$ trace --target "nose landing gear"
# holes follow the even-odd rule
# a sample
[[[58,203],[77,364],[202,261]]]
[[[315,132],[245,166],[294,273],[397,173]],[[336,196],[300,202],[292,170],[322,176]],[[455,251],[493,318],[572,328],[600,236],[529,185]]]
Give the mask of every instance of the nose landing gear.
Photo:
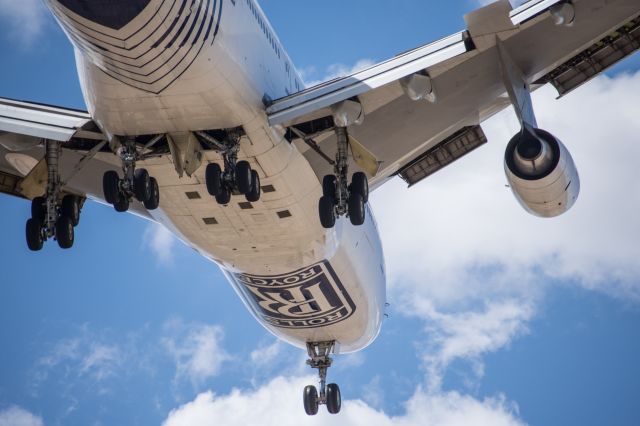
[[[311,342],[307,343],[307,350],[310,358],[307,362],[307,365],[318,370],[320,380],[319,391],[314,385],[309,385],[304,388],[303,397],[304,408],[306,413],[311,416],[318,414],[319,405],[326,405],[327,409],[330,414],[336,414],[340,412],[341,408],[341,393],[338,385],[334,383],[326,385],[326,378],[328,369],[332,363],[332,359],[329,355],[333,350],[335,346],[335,342]]]
[[[119,212],[126,212],[129,208],[131,200],[135,197],[138,201],[142,202],[147,210],[154,210],[158,208],[160,199],[160,195],[158,183],[156,179],[150,176],[146,169],[136,169],[136,162],[139,157],[134,139],[127,139],[118,150],[118,154],[122,162],[122,166],[124,177],[121,179],[116,171],[107,171],[103,176],[103,190],[106,201],[114,206],[115,210]]]

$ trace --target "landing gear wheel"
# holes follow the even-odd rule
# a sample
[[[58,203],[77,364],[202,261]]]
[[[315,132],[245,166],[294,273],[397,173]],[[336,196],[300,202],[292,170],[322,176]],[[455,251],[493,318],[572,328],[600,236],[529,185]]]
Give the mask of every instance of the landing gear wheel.
[[[31,217],[41,224],[45,222],[46,216],[46,199],[43,197],[36,197],[32,200],[31,207]]]
[[[116,201],[113,203],[114,207],[117,212],[124,212],[128,211],[130,202],[129,203],[129,199],[126,196],[122,194],[118,194]]]
[[[115,204],[120,197],[119,190],[119,176],[117,172],[111,170],[106,172],[103,176],[103,191],[106,202],[110,204]]]
[[[63,215],[59,217],[55,227],[56,237],[59,246],[63,249],[68,249],[72,247],[74,242],[74,229],[72,219]]]
[[[352,175],[351,191],[360,194],[363,198],[365,203],[367,203],[369,194],[368,180],[366,176],[363,172],[357,172]]]
[[[351,223],[355,226],[359,226],[363,224],[365,220],[365,207],[364,200],[363,196],[357,193],[353,192],[350,196],[348,202],[348,210]]]
[[[251,173],[252,181],[251,185],[251,189],[245,196],[248,202],[255,202],[259,201],[261,194],[260,179],[258,174],[256,170],[252,170]]]
[[[305,411],[307,415],[312,416],[318,414],[318,394],[317,390],[314,385],[309,385],[304,388],[303,399]]]
[[[223,188],[222,181],[222,171],[220,166],[216,163],[211,163],[207,165],[205,173],[205,178],[207,189],[210,195],[215,197],[221,192]]]
[[[240,193],[245,194],[251,191],[252,176],[250,164],[246,161],[240,161],[236,163],[235,172],[235,176],[236,184]]]
[[[148,200],[144,201],[144,205],[147,210],[153,210],[157,209],[159,205],[160,197],[159,186],[155,178],[151,177],[149,185],[150,187],[150,196]]]
[[[32,251],[38,251],[42,249],[44,242],[42,231],[42,223],[36,218],[32,218],[26,221],[26,237],[28,248]]]
[[[134,179],[133,184],[134,194],[137,200],[141,202],[144,202],[148,200],[151,194],[150,185],[150,178],[149,174],[146,169],[136,169],[134,173]]]
[[[74,227],[79,224],[80,216],[80,201],[78,196],[72,195],[67,195],[62,198],[61,211],[62,215],[70,218]]]
[[[326,392],[326,401],[327,409],[330,414],[339,414],[341,407],[341,397],[340,390],[338,385],[334,383],[327,385]]]
[[[217,202],[222,205],[225,205],[229,203],[231,199],[231,193],[229,189],[225,187],[223,187],[221,191],[218,195],[215,196]]]
[[[323,227],[327,229],[331,229],[335,226],[336,218],[335,207],[335,203],[333,197],[324,196],[320,198],[318,207],[319,211],[320,220]]]
[[[322,185],[323,191],[323,195],[328,197],[335,198],[336,188],[337,179],[335,175],[326,175],[323,179]]]

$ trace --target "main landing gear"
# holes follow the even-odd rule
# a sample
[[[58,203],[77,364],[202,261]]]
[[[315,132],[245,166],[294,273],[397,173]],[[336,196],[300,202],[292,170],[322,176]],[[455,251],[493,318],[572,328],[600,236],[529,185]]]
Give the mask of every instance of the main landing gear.
[[[256,202],[260,199],[261,193],[260,179],[257,171],[251,168],[249,162],[243,160],[238,162],[239,140],[239,136],[235,135],[231,135],[228,142],[222,143],[213,140],[209,140],[216,145],[224,160],[224,171],[218,163],[211,163],[207,165],[205,173],[205,178],[207,189],[210,195],[214,197],[219,204],[224,205],[229,204],[232,194],[243,194],[248,202]]]
[[[330,229],[334,227],[337,217],[347,214],[352,224],[358,226],[364,224],[366,212],[365,205],[368,201],[369,192],[367,176],[361,172],[354,173],[350,185],[348,181],[348,152],[349,138],[345,127],[336,127],[337,149],[334,174],[325,176],[322,183],[323,195],[320,199],[318,208],[321,223],[324,228]]]
[[[310,358],[306,364],[313,368],[318,369],[320,381],[319,392],[315,386],[309,385],[304,388],[303,399],[305,411],[310,416],[318,414],[319,405],[326,405],[327,409],[330,414],[336,414],[340,412],[341,406],[341,397],[340,390],[337,384],[333,383],[326,385],[327,370],[332,365],[332,359],[328,356],[334,350],[335,342],[311,342],[307,343],[307,350]]]
[[[52,238],[56,239],[61,248],[68,249],[74,245],[74,227],[78,225],[80,218],[80,213],[82,202],[81,198],[73,194],[62,195],[59,169],[60,151],[59,142],[45,141],[47,171],[48,177],[47,188],[45,196],[33,198],[31,206],[31,217],[26,223],[26,237],[28,248],[33,251],[38,251],[42,249],[45,241]]]
[[[118,150],[118,154],[122,162],[122,166],[124,177],[120,178],[119,174],[115,171],[111,170],[106,172],[103,176],[103,189],[105,200],[114,206],[115,210],[119,212],[126,212],[129,208],[131,200],[135,197],[138,201],[142,202],[147,210],[154,210],[158,208],[160,200],[160,195],[158,183],[156,179],[150,176],[146,169],[136,169],[136,162],[138,155],[135,140],[131,139],[127,139]]]

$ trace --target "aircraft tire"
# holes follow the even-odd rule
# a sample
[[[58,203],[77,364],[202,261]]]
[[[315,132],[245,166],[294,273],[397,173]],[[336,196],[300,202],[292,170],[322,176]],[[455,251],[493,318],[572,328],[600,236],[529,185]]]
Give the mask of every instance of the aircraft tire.
[[[113,204],[114,205],[114,209],[118,212],[124,212],[128,211],[130,203],[128,198],[124,195],[122,194],[118,194],[117,198]]]
[[[251,170],[252,181],[251,184],[251,189],[246,195],[245,193],[245,198],[250,202],[256,202],[260,200],[261,194],[260,180],[258,172],[255,170]]]
[[[56,223],[56,238],[61,249],[68,249],[72,247],[74,243],[74,228],[72,219],[65,215],[61,215]]]
[[[326,393],[327,403],[327,409],[330,414],[338,414],[341,409],[341,397],[340,390],[338,385],[334,383],[327,385]]]
[[[252,178],[251,173],[251,169],[250,164],[246,161],[240,161],[236,163],[235,172],[236,184],[240,193],[247,194],[251,189]]]
[[[62,215],[66,216],[71,219],[74,227],[78,225],[80,220],[80,201],[78,196],[74,195],[67,195],[63,197],[62,202],[61,209]]]
[[[36,220],[40,223],[44,223],[46,216],[46,199],[43,197],[36,197],[32,200],[31,207],[31,217]]]
[[[120,198],[119,189],[119,174],[115,171],[111,170],[106,172],[103,176],[103,192],[106,202],[113,205]]]
[[[303,397],[304,408],[307,415],[312,416],[316,415],[318,412],[318,393],[316,387],[312,385],[309,385],[304,388]]]
[[[351,223],[355,226],[359,226],[363,224],[365,220],[365,207],[364,200],[363,196],[355,192],[350,195],[348,202],[348,207],[349,215]]]
[[[364,172],[355,172],[352,177],[351,190],[361,195],[364,199],[364,203],[368,202],[369,193],[368,180]]]
[[[147,201],[151,197],[150,181],[150,177],[148,171],[142,168],[140,169],[136,169],[134,173],[134,178],[133,187],[135,196],[138,201],[143,202]]]
[[[217,202],[221,205],[225,205],[229,203],[231,199],[231,193],[228,188],[224,187],[223,187],[221,191],[218,195],[215,196]]]
[[[149,187],[150,185],[150,196],[148,200],[144,201],[144,205],[147,210],[154,210],[158,208],[160,200],[160,195],[159,186],[155,178],[151,177]]]
[[[335,175],[326,175],[323,179],[322,185],[323,193],[324,196],[330,197],[335,199],[336,195],[336,183],[337,179]]]
[[[222,171],[220,166],[216,163],[211,163],[207,165],[205,173],[205,178],[207,189],[210,195],[214,197],[218,195],[222,190]]]
[[[28,248],[32,251],[38,251],[42,249],[44,242],[42,234],[42,223],[36,218],[29,218],[26,223],[26,237]]]
[[[335,203],[334,199],[332,197],[324,196],[320,198],[318,206],[319,215],[322,226],[326,229],[330,229],[334,227],[336,222]]]

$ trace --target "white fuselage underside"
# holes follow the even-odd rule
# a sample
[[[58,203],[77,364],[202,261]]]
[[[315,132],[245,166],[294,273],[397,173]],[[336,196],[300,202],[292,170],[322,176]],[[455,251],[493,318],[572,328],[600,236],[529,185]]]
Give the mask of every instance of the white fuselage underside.
[[[161,190],[161,208],[148,213],[201,254],[220,265],[235,289],[257,320],[277,336],[300,348],[307,342],[336,341],[339,352],[357,351],[372,342],[380,330],[385,302],[385,272],[381,245],[374,219],[368,210],[365,225],[354,228],[346,218],[339,219],[334,229],[326,230],[319,224],[317,204],[322,192],[318,178],[303,155],[283,137],[283,132],[267,125],[264,100],[278,98],[302,89],[301,80],[259,7],[250,0],[195,0],[179,14],[181,1],[152,0],[140,15],[119,30],[102,27],[69,11],[54,0],[46,0],[75,47],[79,78],[89,113],[108,136],[133,136],[157,134],[180,134],[194,131],[243,127],[246,136],[242,136],[239,158],[248,160],[260,176],[262,186],[273,190],[262,194],[260,201],[246,204],[244,197],[234,196],[228,206],[220,206],[207,193],[202,166],[191,176],[178,177],[170,155],[137,164],[158,180]],[[206,150],[204,162],[223,162],[218,154]],[[113,156],[107,160],[118,168],[117,158]],[[177,25],[172,26],[169,17],[178,17]]]

